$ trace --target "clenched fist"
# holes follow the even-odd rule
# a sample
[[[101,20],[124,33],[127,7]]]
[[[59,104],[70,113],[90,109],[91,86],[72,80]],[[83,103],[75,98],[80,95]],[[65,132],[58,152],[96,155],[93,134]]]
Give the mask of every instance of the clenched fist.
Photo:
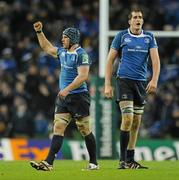
[[[33,25],[34,29],[36,32],[41,31],[42,31],[43,24],[42,26],[42,24],[39,20],[37,23],[36,21]]]

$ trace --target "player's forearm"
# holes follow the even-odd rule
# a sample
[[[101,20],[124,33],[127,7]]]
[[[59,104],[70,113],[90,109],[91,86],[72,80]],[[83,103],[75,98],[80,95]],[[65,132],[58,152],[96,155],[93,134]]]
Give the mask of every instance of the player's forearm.
[[[39,33],[37,33],[37,37],[39,42],[40,47],[47,53],[48,53],[48,50],[54,46],[48,41],[43,32]]]
[[[112,72],[112,68],[113,66],[111,61],[108,61],[106,67],[105,80],[105,85],[111,85]]]
[[[152,67],[153,71],[152,80],[155,80],[153,81],[158,82],[158,80],[160,72],[160,61],[158,56],[156,59],[152,61]]]
[[[111,48],[108,54],[106,67],[105,74],[105,86],[111,86],[111,81],[113,68],[113,64],[115,60],[118,55],[118,51],[114,49]]]
[[[79,75],[72,81],[73,82],[69,84],[66,88],[69,92],[81,86],[83,82],[87,81],[88,77],[87,75]]]

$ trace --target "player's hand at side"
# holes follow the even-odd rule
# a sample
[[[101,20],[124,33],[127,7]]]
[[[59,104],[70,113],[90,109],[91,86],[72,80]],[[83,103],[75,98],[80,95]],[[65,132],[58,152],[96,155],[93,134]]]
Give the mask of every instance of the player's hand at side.
[[[42,31],[42,30],[43,25],[42,24],[39,20],[37,23],[36,21],[33,25],[35,31]]]
[[[155,93],[157,88],[157,82],[153,80],[151,80],[148,84],[146,88],[146,92],[149,93]]]
[[[69,93],[69,91],[65,89],[64,89],[60,91],[59,90],[58,97],[59,97],[63,99],[65,99],[65,98]]]
[[[104,94],[106,98],[112,98],[113,96],[113,89],[111,85],[105,85]]]

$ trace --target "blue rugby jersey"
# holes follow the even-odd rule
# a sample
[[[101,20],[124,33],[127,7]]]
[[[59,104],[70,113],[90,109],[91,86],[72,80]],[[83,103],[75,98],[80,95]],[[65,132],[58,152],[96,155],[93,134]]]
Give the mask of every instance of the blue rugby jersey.
[[[83,48],[79,47],[75,50],[76,51],[70,52],[63,48],[58,48],[57,53],[57,57],[61,65],[61,71],[59,77],[59,86],[60,90],[61,90],[68,86],[76,77],[78,75],[77,68],[82,65],[90,65],[90,62],[89,57],[85,50]],[[81,86],[74,90],[70,91],[70,94],[83,92],[88,91],[86,82],[84,82]]]
[[[157,48],[157,44],[155,39],[152,33],[148,32],[142,30],[141,34],[139,35],[135,35],[131,34],[129,28],[118,33],[113,40],[111,46],[111,48],[116,49],[114,50],[120,51],[121,49],[121,63],[119,63],[117,74],[120,78],[127,78],[135,80],[146,81],[147,71],[147,65],[149,54],[149,50],[152,48]]]

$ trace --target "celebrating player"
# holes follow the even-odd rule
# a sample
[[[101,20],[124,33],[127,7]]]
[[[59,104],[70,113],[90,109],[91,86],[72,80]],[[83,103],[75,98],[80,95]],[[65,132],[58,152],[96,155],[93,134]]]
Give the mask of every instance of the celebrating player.
[[[40,170],[49,171],[53,169],[53,163],[56,155],[61,148],[64,136],[64,132],[73,117],[76,121],[76,124],[80,132],[84,138],[89,155],[89,164],[87,168],[90,170],[95,170],[100,168],[97,163],[96,154],[96,145],[95,138],[90,128],[90,113],[89,115],[90,100],[89,91],[88,93],[86,82],[85,82],[88,78],[90,62],[88,55],[83,48],[79,46],[80,38],[80,33],[78,29],[70,27],[64,30],[62,36],[62,45],[64,46],[59,48],[52,45],[47,39],[42,30],[42,22],[35,22],[34,26],[40,46],[46,53],[54,57],[60,62],[61,66],[61,70],[59,82],[59,92],[56,99],[54,120],[53,137],[51,143],[50,149],[48,155],[45,160],[39,162],[31,161],[30,163],[33,168]]]

